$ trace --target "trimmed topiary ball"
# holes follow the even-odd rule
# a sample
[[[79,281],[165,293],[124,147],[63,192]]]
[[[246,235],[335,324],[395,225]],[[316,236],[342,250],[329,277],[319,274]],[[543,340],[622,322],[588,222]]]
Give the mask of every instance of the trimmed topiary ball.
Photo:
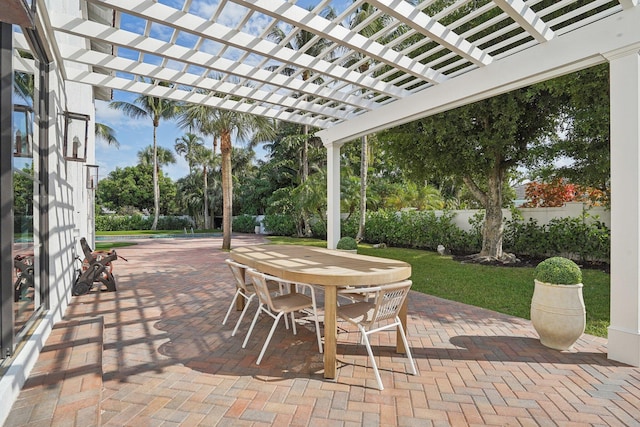
[[[337,245],[337,249],[346,250],[356,250],[357,248],[357,243],[355,239],[351,237],[343,237],[338,241]]]
[[[557,284],[570,285],[582,283],[582,274],[579,266],[571,260],[563,257],[551,257],[539,263],[535,269],[535,279],[541,282],[553,284]]]

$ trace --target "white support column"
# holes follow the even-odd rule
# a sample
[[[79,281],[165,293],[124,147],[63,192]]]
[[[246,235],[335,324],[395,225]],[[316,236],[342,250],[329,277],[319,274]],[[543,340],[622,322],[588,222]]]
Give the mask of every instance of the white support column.
[[[327,149],[327,248],[332,249],[336,249],[337,243],[340,238],[340,216],[341,212],[340,207],[340,148],[342,144],[331,142],[325,145]]]
[[[640,57],[637,50],[622,53],[607,58],[610,62],[611,118],[611,288],[610,326],[608,330],[608,358],[634,366],[640,366],[640,123]]]

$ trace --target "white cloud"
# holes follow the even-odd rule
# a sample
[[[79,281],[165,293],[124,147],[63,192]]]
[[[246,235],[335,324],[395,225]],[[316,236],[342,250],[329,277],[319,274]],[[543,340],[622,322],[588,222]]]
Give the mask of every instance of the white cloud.
[[[136,129],[151,127],[152,125],[151,121],[149,120],[134,119],[126,115],[123,111],[109,107],[109,102],[103,101],[95,101],[96,115],[96,122],[105,124],[113,128],[117,131],[119,127],[138,128]],[[120,100],[116,94],[113,98]]]
[[[194,2],[191,6],[190,12],[205,19],[210,19],[218,8],[219,4],[218,1],[199,0]]]

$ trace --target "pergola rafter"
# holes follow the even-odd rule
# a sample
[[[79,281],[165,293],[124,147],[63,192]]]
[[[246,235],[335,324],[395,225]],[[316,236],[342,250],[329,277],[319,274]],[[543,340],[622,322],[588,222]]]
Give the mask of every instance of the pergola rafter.
[[[259,112],[267,116],[326,129],[435,88],[470,72],[474,72],[540,44],[545,44],[567,32],[637,5],[634,0],[579,2],[575,0],[562,0],[550,3],[539,0],[458,1],[451,3],[424,1],[416,5],[405,0],[358,0],[351,2],[324,0],[302,5],[282,0],[225,0],[212,4],[191,0],[84,0],[85,18],[70,17],[62,12],[51,11],[48,23],[52,32],[61,36],[54,47],[64,61],[63,75],[103,90],[150,91],[141,80],[162,80],[174,83],[173,88],[154,91],[171,98],[239,111]],[[372,14],[352,28],[350,22],[366,2]],[[370,37],[363,36],[362,30],[380,18],[387,24]],[[84,48],[69,48],[63,37],[85,38]],[[269,36],[276,27],[283,30],[285,38],[277,43]],[[305,31],[304,46],[289,47],[289,43]],[[334,8],[336,18],[325,19],[323,13],[328,8]],[[316,56],[309,54],[321,42],[323,50]]]

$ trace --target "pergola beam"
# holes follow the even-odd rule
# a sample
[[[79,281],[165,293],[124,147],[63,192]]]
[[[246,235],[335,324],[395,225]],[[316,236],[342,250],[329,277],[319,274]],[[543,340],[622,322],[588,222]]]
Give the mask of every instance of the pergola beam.
[[[640,6],[607,17],[591,24],[555,38],[544,44],[533,46],[520,55],[516,54],[495,62],[485,67],[478,68],[441,84],[428,88],[429,96],[419,93],[356,117],[347,123],[341,123],[318,134],[325,141],[347,141],[401,124],[504,93],[519,88],[586,68],[606,61],[603,55],[621,47],[627,49],[634,45],[640,49]]]

